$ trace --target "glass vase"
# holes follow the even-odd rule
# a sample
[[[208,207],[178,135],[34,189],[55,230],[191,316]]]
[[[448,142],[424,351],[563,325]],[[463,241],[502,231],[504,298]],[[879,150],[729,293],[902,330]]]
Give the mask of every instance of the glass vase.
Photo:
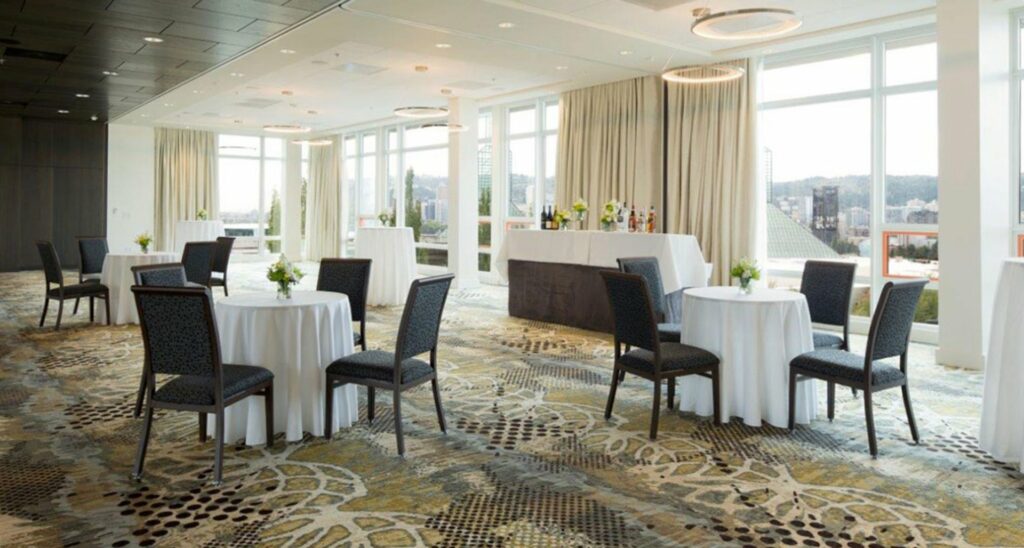
[[[277,300],[286,300],[291,298],[291,284],[279,284],[277,290]]]
[[[148,246],[140,246],[141,248],[141,252],[144,254],[148,254],[149,252],[149,250]]]
[[[739,281],[740,282],[739,289],[740,294],[744,295],[748,295],[752,294],[753,290],[753,280],[749,278],[740,278]]]

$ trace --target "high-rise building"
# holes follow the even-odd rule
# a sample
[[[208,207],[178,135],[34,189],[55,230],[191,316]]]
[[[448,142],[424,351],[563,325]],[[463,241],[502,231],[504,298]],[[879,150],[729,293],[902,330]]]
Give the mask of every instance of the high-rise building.
[[[826,245],[831,245],[838,233],[839,217],[839,203],[838,196],[840,187],[833,185],[814,188],[813,193],[813,209],[811,225],[812,232]]]

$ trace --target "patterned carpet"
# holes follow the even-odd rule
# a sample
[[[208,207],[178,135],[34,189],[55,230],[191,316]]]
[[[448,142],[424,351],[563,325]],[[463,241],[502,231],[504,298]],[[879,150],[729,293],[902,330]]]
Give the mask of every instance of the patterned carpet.
[[[651,398],[649,384],[631,376],[621,388],[612,421],[602,419],[609,381],[611,348],[607,337],[506,317],[503,289],[492,287],[452,294],[443,322],[440,355],[448,435],[439,433],[428,387],[405,395],[406,458],[396,456],[389,395],[381,395],[373,428],[364,421],[337,434],[332,442],[309,438],[300,443],[279,443],[271,450],[233,446],[226,451],[225,482],[219,489],[207,483],[213,460],[213,443],[199,444],[194,414],[158,413],[143,483],[128,480],[141,423],[130,416],[143,353],[138,328],[90,326],[81,312],[59,332],[37,328],[43,277],[37,271],[0,276],[0,545],[103,545],[238,546],[259,545],[452,546],[763,546],[1024,545],[1024,475],[986,456],[976,445],[982,375],[934,366],[929,347],[915,347],[912,391],[924,444],[912,446],[897,390],[880,394],[875,402],[881,457],[873,461],[867,454],[861,400],[840,389],[836,423],[819,420],[792,435],[776,428],[750,428],[735,420],[722,428],[689,413],[663,412],[658,442],[647,440]],[[372,346],[387,348],[393,343],[400,309],[372,309],[368,330]],[[232,275],[233,290],[269,289],[259,264],[239,264]],[[307,277],[299,289],[316,285]]]

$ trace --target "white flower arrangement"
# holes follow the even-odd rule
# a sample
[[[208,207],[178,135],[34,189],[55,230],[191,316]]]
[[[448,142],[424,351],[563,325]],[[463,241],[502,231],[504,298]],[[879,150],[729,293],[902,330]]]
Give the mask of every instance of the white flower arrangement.
[[[291,293],[291,286],[298,284],[300,280],[304,277],[304,273],[297,267],[291,264],[285,255],[281,254],[278,261],[274,263],[268,268],[267,277],[268,280],[277,284],[279,297],[284,298],[289,298]]]

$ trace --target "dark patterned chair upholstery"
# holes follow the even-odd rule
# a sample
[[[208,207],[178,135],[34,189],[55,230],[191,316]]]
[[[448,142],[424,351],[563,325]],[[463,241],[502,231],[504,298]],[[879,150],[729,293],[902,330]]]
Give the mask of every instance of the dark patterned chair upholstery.
[[[199,412],[200,441],[206,441],[206,414],[211,413],[215,415],[216,437],[214,476],[217,484],[221,483],[224,439],[224,408],[251,395],[263,395],[265,400],[267,446],[273,445],[273,372],[257,366],[222,364],[213,307],[207,288],[133,286],[145,350],[144,373],[146,377],[146,413],[133,475],[137,480],[141,477],[155,408]],[[161,385],[157,383],[157,375],[172,377]]]
[[[638,258],[619,258],[617,261],[621,272],[636,274],[643,276],[651,293],[651,297],[656,317],[658,321],[658,332],[661,342],[681,342],[681,324],[665,322],[668,308],[666,297],[660,272],[660,267],[656,257],[640,257]]]
[[[104,237],[77,237],[80,258],[79,265],[79,283],[94,282],[99,282],[101,277],[103,264],[105,258],[108,252],[108,245]],[[80,302],[80,298],[76,298],[74,308],[72,314],[77,315]]]
[[[35,241],[40,256],[44,271],[46,286],[44,301],[44,306],[39,324],[39,328],[44,325],[50,300],[55,300],[59,301],[57,319],[55,329],[60,330],[63,312],[64,301],[70,299],[76,299],[76,307],[79,298],[89,298],[90,316],[90,321],[95,321],[94,300],[98,298],[103,300],[106,308],[107,325],[110,325],[109,296],[108,287],[96,281],[91,281],[65,286],[63,272],[59,258],[52,243],[47,241]]]
[[[856,263],[835,261],[806,261],[803,273],[800,291],[806,297],[812,322],[842,328],[842,336],[826,331],[814,330],[813,335],[815,349],[832,348],[849,351],[849,311],[856,270]]]
[[[437,417],[442,432],[446,431],[437,375],[437,350],[440,325],[446,299],[454,276],[447,274],[415,280],[411,285],[400,324],[394,352],[376,351],[362,351],[337,360],[328,366],[326,372],[325,425],[325,438],[331,439],[333,392],[338,384],[355,384],[368,386],[368,419],[371,423],[374,417],[375,391],[379,388],[392,391],[398,454],[404,455],[404,440],[401,419],[401,393],[426,382],[431,382]],[[429,351],[429,363],[415,358]]]
[[[654,398],[650,431],[650,439],[657,439],[662,381],[668,381],[668,408],[674,408],[675,377],[686,375],[697,375],[712,379],[714,410],[714,420],[717,425],[721,422],[719,388],[719,358],[703,349],[674,342],[661,341],[658,333],[655,306],[644,275],[609,271],[600,271],[605,284],[614,322],[614,342],[615,354],[611,386],[604,417],[610,419],[621,372],[627,372],[652,381],[654,385]],[[623,354],[623,345],[629,345],[632,349]]]
[[[873,457],[878,455],[872,405],[872,393],[901,386],[905,410],[915,444],[919,439],[909,394],[907,352],[917,305],[927,280],[887,282],[882,290],[872,321],[864,357],[839,349],[820,349],[799,356],[790,362],[789,429],[793,430],[797,382],[817,378],[827,382],[828,416],[830,422],[834,417],[835,385],[840,384],[863,391],[870,452]],[[879,361],[899,356],[899,368]]]
[[[216,241],[217,247],[212,266],[211,278],[209,283],[210,287],[214,287],[218,286],[223,287],[225,296],[229,295],[227,283],[228,278],[227,273],[229,261],[235,237],[218,237]]]
[[[328,291],[346,294],[349,301],[353,322],[358,322],[360,326],[359,331],[353,333],[354,343],[360,346],[363,351],[367,351],[366,329],[365,331],[368,288],[371,270],[371,259],[336,259],[328,258],[321,260],[317,285],[317,291]]]
[[[218,246],[218,242],[187,242],[184,248],[181,262],[184,266],[186,274],[187,281],[206,287],[210,285],[214,260]]]

